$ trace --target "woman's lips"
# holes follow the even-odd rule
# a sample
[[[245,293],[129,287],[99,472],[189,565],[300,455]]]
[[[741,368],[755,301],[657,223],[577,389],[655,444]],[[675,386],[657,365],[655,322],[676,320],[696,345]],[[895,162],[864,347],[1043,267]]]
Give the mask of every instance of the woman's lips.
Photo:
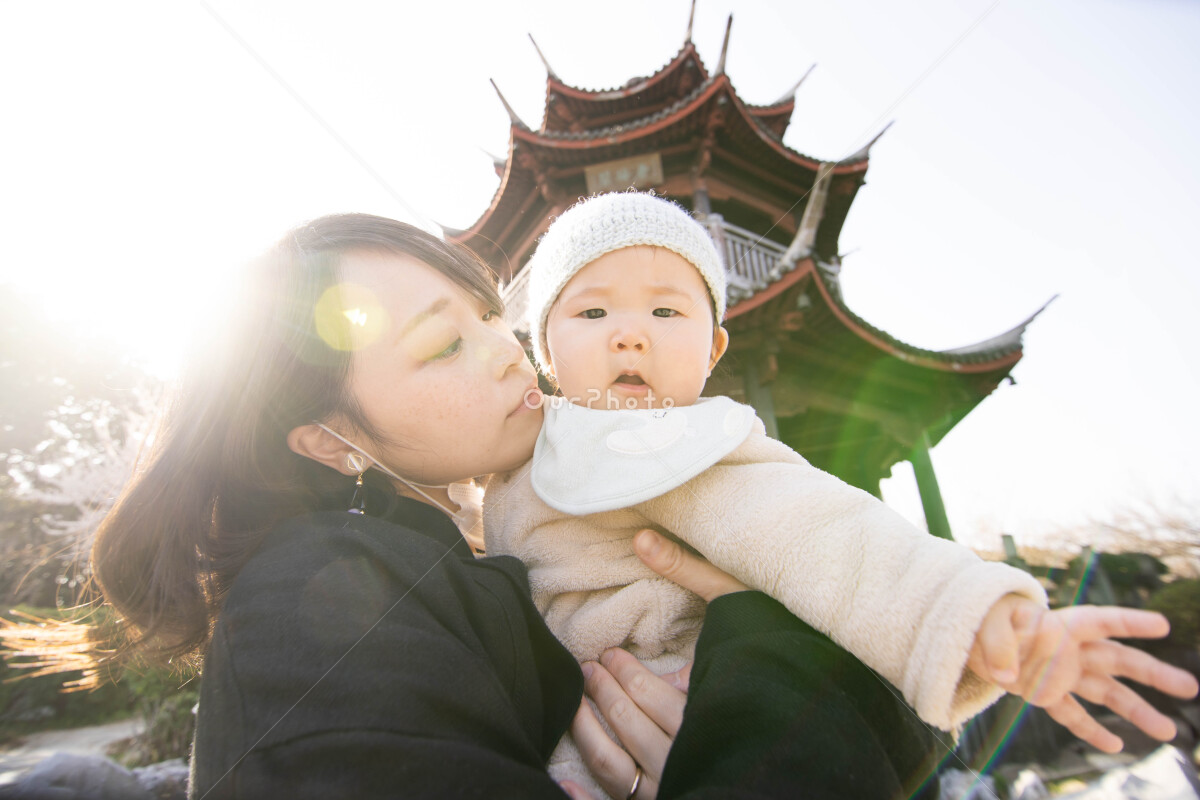
[[[539,409],[544,401],[544,396],[536,380],[523,392],[521,400],[508,416],[511,417],[519,415],[528,411]]]

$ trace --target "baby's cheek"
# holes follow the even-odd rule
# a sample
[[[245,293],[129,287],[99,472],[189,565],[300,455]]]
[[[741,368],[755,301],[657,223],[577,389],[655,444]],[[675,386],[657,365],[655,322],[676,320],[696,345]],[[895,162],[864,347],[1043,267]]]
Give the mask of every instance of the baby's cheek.
[[[597,388],[587,386],[585,381],[579,376],[573,372],[564,371],[564,373],[559,375],[557,383],[560,393],[565,397],[572,402],[577,402],[588,399],[589,389]]]

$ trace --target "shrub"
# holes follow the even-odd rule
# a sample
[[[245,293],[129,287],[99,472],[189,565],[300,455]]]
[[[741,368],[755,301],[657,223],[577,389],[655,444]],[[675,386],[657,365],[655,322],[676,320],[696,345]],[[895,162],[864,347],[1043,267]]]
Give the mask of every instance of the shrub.
[[[1163,613],[1171,623],[1171,631],[1163,643],[1183,648],[1194,649],[1200,647],[1200,580],[1177,580],[1165,586],[1150,598],[1146,608]]]
[[[188,755],[194,722],[191,711],[198,699],[198,682],[174,670],[133,665],[114,669],[112,674],[92,689],[67,691],[63,687],[82,677],[79,671],[36,674],[37,670],[10,663],[6,658],[0,661],[0,742],[40,730],[75,727],[106,722],[138,714],[146,720],[146,731],[134,740],[125,759],[130,767]],[[23,622],[31,617],[46,620],[70,619],[75,611],[24,607],[3,616]]]

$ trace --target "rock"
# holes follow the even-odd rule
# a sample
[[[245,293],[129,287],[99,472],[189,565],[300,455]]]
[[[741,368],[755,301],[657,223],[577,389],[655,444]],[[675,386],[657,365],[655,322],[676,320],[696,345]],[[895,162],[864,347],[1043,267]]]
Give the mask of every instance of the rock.
[[[108,759],[98,756],[55,753],[41,762],[16,782],[0,787],[0,800],[155,800],[138,781],[134,774]]]
[[[2,719],[7,722],[38,722],[53,718],[56,712],[52,706],[38,706],[29,709],[9,714]]]
[[[1030,769],[1020,771],[1009,787],[1009,800],[1047,800],[1051,795],[1041,778],[1036,772]]]
[[[186,800],[189,772],[189,768],[184,759],[178,758],[134,769],[133,773],[141,786],[156,800]]]
[[[949,769],[939,773],[940,789],[938,800],[993,800],[997,797],[993,778],[989,776],[978,776],[966,771]]]
[[[1168,745],[1163,745],[1150,756],[1130,766],[1113,770],[1081,791],[1060,796],[1060,800],[1109,800],[1113,798],[1125,798],[1129,800],[1200,800],[1200,781],[1197,777],[1195,769],[1180,751]]]

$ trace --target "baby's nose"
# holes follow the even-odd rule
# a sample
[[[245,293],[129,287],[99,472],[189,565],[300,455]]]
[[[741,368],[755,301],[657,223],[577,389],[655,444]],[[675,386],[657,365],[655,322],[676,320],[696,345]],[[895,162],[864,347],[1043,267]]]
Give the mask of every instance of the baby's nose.
[[[648,348],[648,341],[644,334],[633,330],[625,330],[617,333],[613,340],[613,345],[615,350],[620,351],[630,350],[641,352]]]

